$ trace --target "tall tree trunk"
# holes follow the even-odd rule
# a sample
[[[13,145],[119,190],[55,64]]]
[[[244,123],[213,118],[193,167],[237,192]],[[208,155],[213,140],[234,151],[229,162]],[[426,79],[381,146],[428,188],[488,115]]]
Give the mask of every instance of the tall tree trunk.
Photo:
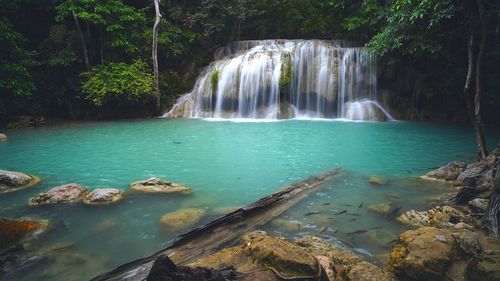
[[[467,111],[469,114],[470,119],[473,124],[475,124],[474,119],[474,112],[471,93],[471,87],[474,65],[474,32],[472,28],[469,36],[467,48],[468,60],[468,64],[466,80],[464,88],[464,96],[466,103],[467,107]]]
[[[102,65],[104,62],[104,57],[103,40],[103,36],[102,25],[101,23],[99,27],[100,39],[100,59]]]
[[[484,134],[484,129],[482,120],[481,115],[481,96],[482,88],[481,71],[482,63],[486,41],[486,22],[483,0],[477,0],[478,6],[480,25],[480,31],[481,37],[479,47],[478,55],[476,65],[476,91],[474,99],[474,120],[476,133],[476,137],[478,152],[480,158],[486,158],[488,154],[486,146],[486,142]]]
[[[83,52],[85,65],[86,65],[86,69],[89,70],[90,68],[89,58],[88,55],[88,51],[83,33],[77,16],[73,9],[72,12],[72,14],[75,24],[77,28],[82,45]]]
[[[159,80],[159,76],[158,63],[157,52],[158,30],[158,29],[160,22],[161,17],[160,10],[159,6],[160,0],[154,0],[155,14],[155,20],[153,28],[152,49],[152,55],[153,65],[154,77],[155,89],[157,97],[156,98],[156,108],[159,114],[160,110],[160,101]]]

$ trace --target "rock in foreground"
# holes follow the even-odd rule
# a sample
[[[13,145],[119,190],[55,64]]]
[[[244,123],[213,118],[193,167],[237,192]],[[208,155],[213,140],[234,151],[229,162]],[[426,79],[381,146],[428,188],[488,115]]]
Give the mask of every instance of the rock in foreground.
[[[37,184],[40,180],[38,177],[27,175],[23,173],[11,171],[4,170],[0,170],[0,193],[5,193],[20,190]]]
[[[185,208],[163,215],[160,220],[161,224],[167,231],[172,232],[177,232],[181,230],[186,229],[191,226],[197,223],[206,213],[205,209],[197,208]]]
[[[100,189],[96,189],[89,193],[83,198],[83,202],[86,204],[91,204],[95,205],[100,204],[108,204],[117,202],[123,199],[123,193],[120,189],[112,188],[98,188]]]
[[[5,134],[0,133],[0,141],[6,141],[8,138]]]
[[[336,247],[324,241],[317,237],[309,236],[304,237],[294,242],[278,237],[273,237],[262,231],[255,231],[244,236],[242,245],[224,249],[214,254],[200,258],[188,265],[194,267],[206,267],[218,269],[231,267],[240,272],[266,272],[270,274],[261,279],[254,278],[245,280],[318,280],[363,281],[373,280],[382,281],[389,281],[394,280],[381,269],[374,265],[364,261],[351,253]]]
[[[131,189],[135,191],[154,193],[172,193],[187,194],[191,194],[192,190],[189,188],[180,184],[175,183],[165,180],[157,178],[150,178],[150,179],[139,181],[133,182],[130,186]]]
[[[87,189],[78,184],[74,183],[69,183],[71,184],[67,184],[55,187],[46,192],[42,192],[29,200],[29,205],[55,204],[56,203],[73,203],[81,201],[88,193]]]
[[[451,263],[452,248],[449,242],[452,238],[449,231],[439,229],[431,227],[425,227],[415,230],[408,231],[400,235],[398,242],[392,250],[390,256],[390,266],[398,275],[410,280],[443,280],[444,275]]]

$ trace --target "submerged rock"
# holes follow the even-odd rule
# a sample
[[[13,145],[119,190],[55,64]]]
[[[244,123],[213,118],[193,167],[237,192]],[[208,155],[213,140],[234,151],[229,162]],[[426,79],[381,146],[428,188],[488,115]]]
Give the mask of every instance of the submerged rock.
[[[42,192],[29,200],[29,205],[53,204],[58,203],[73,203],[81,201],[88,194],[88,190],[80,185],[75,183],[67,184],[55,187],[46,192]]]
[[[0,141],[6,141],[8,138],[5,134],[0,133]]]
[[[11,171],[4,170],[0,170],[0,193],[5,193],[20,190],[37,184],[41,180],[37,177],[28,175],[23,173]]]
[[[384,177],[378,176],[371,176],[369,179],[369,183],[377,185],[386,185],[388,183],[388,179]]]
[[[407,231],[400,235],[399,240],[390,253],[390,260],[389,267],[399,276],[401,276],[408,280],[443,280],[444,275],[451,264],[452,247],[450,243],[442,242],[435,237],[443,236],[447,241],[451,241],[451,234],[449,231],[432,227],[423,227],[416,230]]]
[[[397,219],[398,221],[405,224],[418,227],[425,226],[451,226],[459,222],[458,220],[464,216],[462,212],[451,207],[446,205],[444,206],[438,206],[434,208],[427,211],[420,212],[413,210],[411,210],[401,215]],[[449,222],[452,221],[452,224]]]
[[[189,188],[180,184],[175,183],[165,180],[157,178],[150,178],[150,179],[139,181],[133,182],[130,186],[131,189],[135,191],[155,193],[172,193],[187,194],[191,194],[192,190]]]
[[[458,176],[466,169],[467,165],[465,162],[459,161],[454,161],[452,162],[447,164],[441,167],[430,172],[423,176],[424,179],[431,179],[445,181],[453,181],[457,180]]]
[[[387,203],[376,204],[368,206],[368,210],[385,216],[388,216],[395,212],[395,211],[397,207],[391,202],[385,202]]]
[[[197,223],[206,213],[205,209],[197,208],[187,208],[183,209],[168,213],[162,216],[160,221],[162,226],[169,232],[177,232],[181,230],[185,229]]]
[[[96,189],[89,193],[83,198],[83,202],[86,204],[107,204],[114,203],[123,199],[123,193],[124,192],[119,189],[113,188],[98,188],[100,189]]]
[[[14,220],[0,217],[0,252],[7,248],[32,236],[38,234],[47,230],[49,225],[49,221],[45,220]]]

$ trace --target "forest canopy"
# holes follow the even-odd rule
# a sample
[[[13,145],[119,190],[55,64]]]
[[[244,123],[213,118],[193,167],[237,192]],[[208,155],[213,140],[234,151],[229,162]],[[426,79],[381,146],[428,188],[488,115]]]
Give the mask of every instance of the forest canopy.
[[[379,1],[375,0],[354,1],[342,0],[321,1],[311,0],[207,0],[191,1],[161,0],[160,4],[161,18],[158,29],[159,94],[163,111],[172,106],[174,100],[192,87],[199,68],[208,64],[215,49],[237,40],[282,38],[293,39],[329,39],[349,40],[360,46],[367,46],[378,56],[379,82],[380,92],[390,97],[390,107],[400,119],[438,119],[461,121],[467,117],[466,96],[463,92],[468,66],[468,41],[473,36],[474,63],[483,44],[481,83],[484,119],[490,123],[500,119],[498,114],[500,82],[497,67],[500,63],[500,5],[494,1],[412,0]],[[155,91],[153,87],[151,49],[155,13],[154,0],[0,0],[0,121],[4,123],[23,115],[86,119],[93,118],[142,117],[155,114]]]

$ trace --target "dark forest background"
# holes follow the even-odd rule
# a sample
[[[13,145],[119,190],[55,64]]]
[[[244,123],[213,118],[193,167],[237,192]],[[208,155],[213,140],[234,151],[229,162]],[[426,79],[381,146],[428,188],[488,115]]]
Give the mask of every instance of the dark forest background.
[[[97,119],[150,117],[160,114],[155,108],[155,98],[160,95],[162,112],[172,106],[176,98],[190,90],[201,67],[212,61],[214,49],[236,40],[265,39],[339,39],[352,41],[361,46],[367,46],[378,55],[379,95],[397,118],[465,122],[470,117],[465,102],[475,97],[464,92],[468,68],[468,42],[472,43],[473,66],[472,93],[476,93],[479,80],[481,107],[484,123],[500,123],[500,4],[490,0],[458,1],[420,0],[366,1],[338,0],[325,1],[307,0],[204,0],[194,1],[162,0],[158,44],[160,92],[154,91],[151,54],[152,30],[155,14],[153,0],[0,0],[0,124],[15,128],[22,116],[41,117],[52,119]]]

